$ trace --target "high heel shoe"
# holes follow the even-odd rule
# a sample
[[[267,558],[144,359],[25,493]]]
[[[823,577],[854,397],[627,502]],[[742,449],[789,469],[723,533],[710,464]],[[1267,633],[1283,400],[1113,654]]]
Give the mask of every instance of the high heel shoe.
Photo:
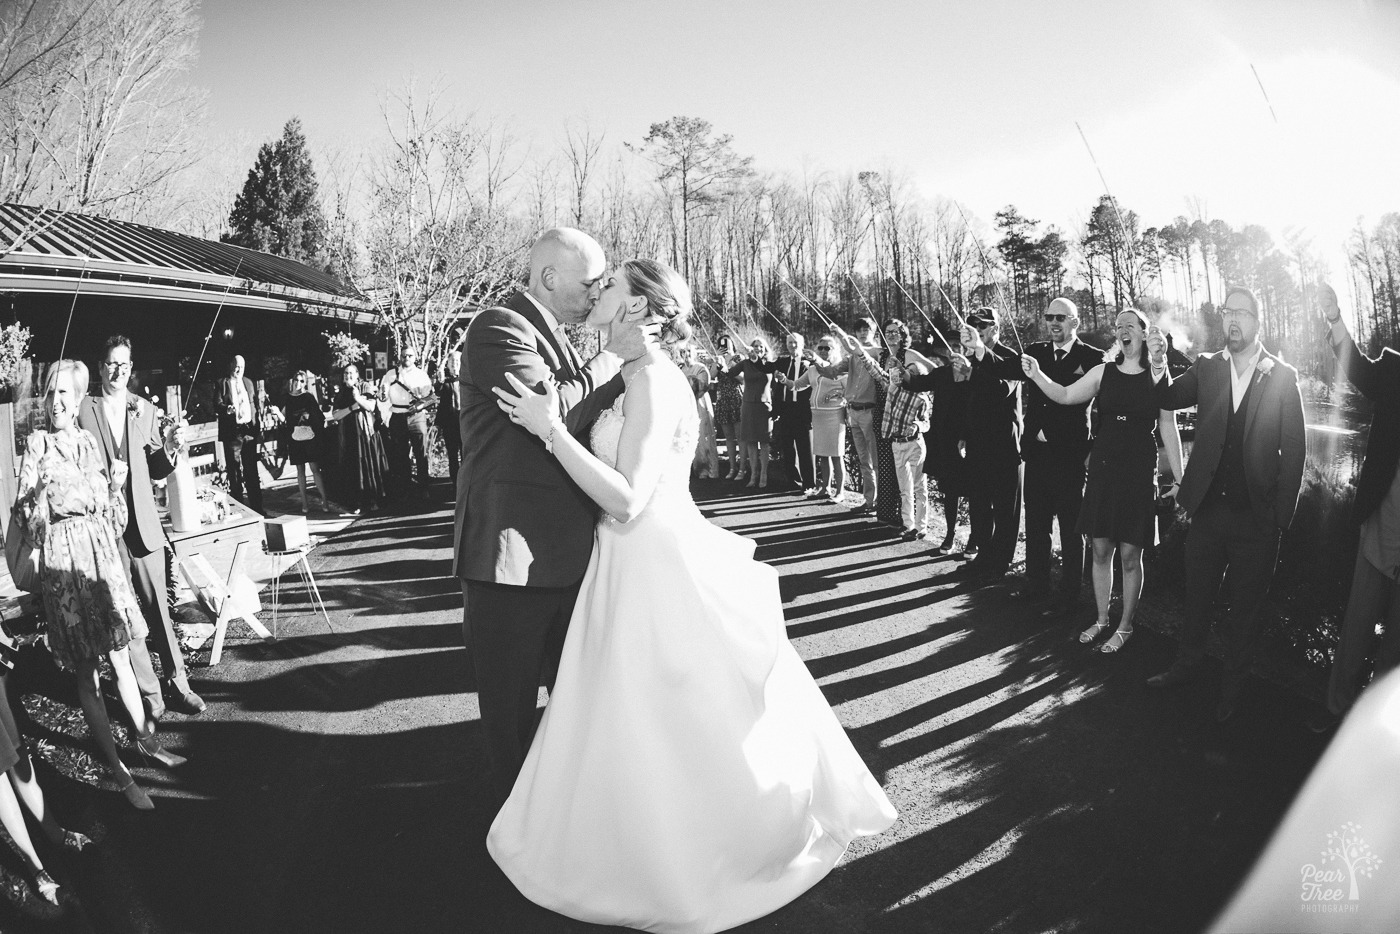
[[[157,763],[167,768],[175,768],[186,763],[186,758],[170,752],[159,745],[155,738],[155,729],[145,736],[136,736],[135,744],[138,751],[147,764]]]
[[[86,847],[93,844],[93,840],[84,834],[73,830],[63,829],[61,843],[64,848],[76,852],[80,852]]]
[[[1079,643],[1086,644],[1093,642],[1110,624],[1109,620],[1106,618],[1098,621],[1093,625],[1079,634]]]
[[[38,893],[44,900],[54,905],[58,904],[57,892],[59,887],[58,883],[45,870],[39,870],[35,876],[35,886]]]
[[[118,789],[129,803],[138,810],[149,811],[154,809],[154,804],[145,791],[136,782],[134,778],[128,778],[127,782]]]
[[[1130,628],[1126,630],[1118,629],[1103,645],[1098,648],[1099,652],[1106,654],[1116,653],[1123,648],[1134,630]]]

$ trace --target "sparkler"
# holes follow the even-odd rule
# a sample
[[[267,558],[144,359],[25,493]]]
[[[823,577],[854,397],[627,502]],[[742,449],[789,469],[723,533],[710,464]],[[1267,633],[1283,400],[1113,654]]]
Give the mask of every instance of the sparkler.
[[[189,392],[183,405],[181,415],[182,419],[187,413],[200,368],[209,344],[212,339],[219,315],[240,269],[244,257],[240,256],[234,271],[227,284],[215,313],[195,367]]]

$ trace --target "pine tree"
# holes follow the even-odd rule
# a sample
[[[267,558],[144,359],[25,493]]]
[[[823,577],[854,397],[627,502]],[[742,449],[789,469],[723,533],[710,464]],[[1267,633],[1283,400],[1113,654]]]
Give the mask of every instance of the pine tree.
[[[299,119],[294,117],[285,124],[281,138],[274,143],[263,145],[240,193],[236,198],[229,217],[230,232],[222,237],[223,241],[285,257],[320,268],[326,268],[326,221],[319,202],[318,184]]]

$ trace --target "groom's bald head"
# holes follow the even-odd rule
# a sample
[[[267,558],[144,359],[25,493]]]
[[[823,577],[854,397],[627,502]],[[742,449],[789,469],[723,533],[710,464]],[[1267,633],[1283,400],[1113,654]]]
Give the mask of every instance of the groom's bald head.
[[[562,322],[579,323],[585,319],[598,297],[606,265],[603,249],[593,238],[576,229],[560,227],[548,230],[539,237],[531,249],[529,292]]]

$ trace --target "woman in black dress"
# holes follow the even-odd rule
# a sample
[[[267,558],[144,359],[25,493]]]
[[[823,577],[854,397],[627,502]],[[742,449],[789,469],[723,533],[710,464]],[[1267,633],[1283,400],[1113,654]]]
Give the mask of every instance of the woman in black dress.
[[[347,511],[352,515],[374,511],[382,506],[385,495],[384,476],[388,469],[381,437],[375,426],[376,396],[372,387],[361,385],[358,368],[351,363],[344,368],[342,384],[337,391],[332,418],[340,423],[340,469],[343,477],[342,486],[354,508]]]
[[[324,513],[338,514],[341,509],[330,500],[319,464],[322,447],[321,436],[325,430],[325,418],[318,400],[311,390],[312,382],[311,374],[303,370],[296,373],[289,381],[285,415],[290,459],[297,469],[302,514],[309,511],[307,495],[307,472],[308,466],[321,500],[320,508]]]
[[[748,359],[732,361],[726,372],[731,378],[743,377],[743,398],[740,414],[739,436],[749,468],[749,488],[767,488],[768,476],[771,406],[770,374],[772,370],[769,346],[759,337],[751,342]]]
[[[1142,549],[1155,544],[1155,507],[1157,450],[1153,429],[1159,427],[1174,479],[1169,495],[1176,496],[1182,472],[1182,450],[1174,412],[1157,408],[1146,343],[1149,326],[1146,317],[1137,309],[1124,309],[1114,323],[1120,351],[1111,363],[1100,364],[1066,388],[1046,378],[1030,355],[1022,355],[1023,371],[1050,400],[1060,404],[1081,404],[1098,397],[1099,428],[1090,455],[1087,484],[1076,532],[1089,535],[1093,543],[1093,577],[1097,608],[1097,622],[1079,636],[1082,643],[1092,643],[1109,625],[1109,611],[1113,582],[1113,556],[1117,549],[1124,571],[1122,618],[1114,635],[1098,649],[1106,654],[1120,651],[1133,631],[1133,618],[1143,586]]]
[[[735,352],[733,341],[728,334],[720,334],[715,341],[719,357],[717,361],[715,404],[715,423],[718,434],[724,438],[730,468],[723,479],[734,480],[744,479],[747,469],[742,457],[738,429],[741,419],[743,390],[739,376],[731,376],[726,367],[726,363]]]
[[[436,387],[437,405],[434,422],[443,443],[448,463],[449,479],[455,484],[460,464],[461,450],[459,384],[461,350],[453,350],[444,355],[441,370],[441,377]]]

